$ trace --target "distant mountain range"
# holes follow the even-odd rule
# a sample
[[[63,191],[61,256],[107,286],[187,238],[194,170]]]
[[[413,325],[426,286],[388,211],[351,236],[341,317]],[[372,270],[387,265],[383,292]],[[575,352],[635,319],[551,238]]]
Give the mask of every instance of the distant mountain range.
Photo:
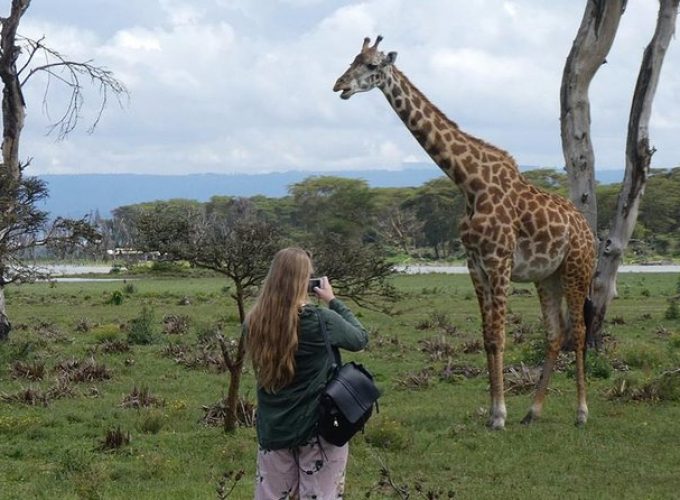
[[[43,208],[53,216],[79,217],[97,211],[104,217],[109,217],[113,209],[121,206],[151,201],[179,198],[207,201],[215,195],[248,197],[258,195],[281,197],[288,193],[288,187],[311,176],[333,176],[364,179],[371,187],[416,187],[442,175],[440,170],[432,164],[416,164],[400,170],[372,170],[333,172],[296,171],[262,174],[208,174],[174,175],[100,174],[65,175],[44,175],[39,177],[47,182],[50,195]],[[596,173],[597,181],[604,184],[622,181],[624,170],[604,170]],[[524,167],[523,170],[536,167]]]

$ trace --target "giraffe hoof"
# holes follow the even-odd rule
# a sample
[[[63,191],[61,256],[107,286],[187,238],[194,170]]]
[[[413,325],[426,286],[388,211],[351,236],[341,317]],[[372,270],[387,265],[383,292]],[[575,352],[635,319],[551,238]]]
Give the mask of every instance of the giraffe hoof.
[[[524,425],[529,425],[536,422],[539,418],[532,413],[533,412],[528,412],[525,417],[521,420],[521,424]]]
[[[577,414],[577,418],[575,424],[578,427],[584,427],[586,424],[588,417],[588,413],[585,411],[578,411]]]
[[[487,423],[487,427],[492,430],[496,431],[500,431],[505,430],[505,420],[500,418],[491,418]]]

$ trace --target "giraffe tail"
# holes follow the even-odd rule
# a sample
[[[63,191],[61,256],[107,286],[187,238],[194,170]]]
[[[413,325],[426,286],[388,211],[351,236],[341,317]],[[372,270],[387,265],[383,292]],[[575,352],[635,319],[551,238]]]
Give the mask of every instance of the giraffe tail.
[[[593,322],[595,315],[595,309],[594,304],[590,298],[586,298],[583,308],[583,314],[586,330],[586,334],[585,349],[594,346],[594,340],[592,329]],[[567,326],[566,330],[566,334],[562,342],[561,350],[566,352],[575,350],[576,345],[572,327],[571,318],[567,315],[566,322]]]
[[[594,333],[592,328],[595,315],[595,307],[593,301],[588,297],[587,297],[584,304],[584,308],[583,312],[586,329],[586,347],[595,347],[595,342]]]

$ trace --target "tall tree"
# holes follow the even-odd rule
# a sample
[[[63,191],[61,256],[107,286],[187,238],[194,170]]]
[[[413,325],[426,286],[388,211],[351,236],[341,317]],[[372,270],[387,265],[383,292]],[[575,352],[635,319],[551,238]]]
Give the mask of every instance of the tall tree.
[[[47,74],[49,78],[66,85],[71,93],[62,116],[51,126],[61,138],[76,128],[84,102],[82,79],[99,86],[101,100],[99,109],[91,129],[99,122],[107,102],[107,96],[112,92],[117,98],[127,94],[124,85],[115,78],[111,72],[87,62],[72,61],[45,45],[43,39],[33,40],[17,34],[20,22],[30,5],[30,0],[12,0],[9,15],[0,19],[0,80],[2,84],[2,163],[0,167],[0,340],[7,337],[11,327],[7,314],[4,293],[5,286],[14,281],[33,279],[36,275],[35,269],[23,261],[22,256],[27,250],[46,245],[72,245],[96,238],[96,231],[84,220],[70,220],[59,218],[50,223],[48,214],[38,209],[36,203],[47,196],[47,188],[44,182],[24,175],[24,170],[30,165],[30,160],[21,162],[19,149],[25,117],[25,102],[22,90],[37,74]],[[36,64],[39,59],[43,64]]]
[[[299,224],[305,227],[308,232],[320,235],[331,232],[351,238],[366,236],[370,231],[376,210],[372,194],[365,180],[326,176],[317,177],[313,176],[291,186],[289,190],[296,208],[296,217]]]
[[[435,259],[450,257],[451,249],[459,239],[458,228],[459,222],[465,210],[465,201],[458,188],[446,177],[439,177],[425,183],[420,187],[412,198],[404,202],[405,207],[414,209],[417,219],[422,222],[422,234],[426,244],[433,249]]]
[[[625,174],[617,204],[616,213],[607,235],[600,245],[597,268],[592,285],[592,297],[594,305],[594,319],[591,328],[597,343],[608,305],[616,293],[616,275],[626,247],[635,228],[640,201],[647,181],[653,149],[649,142],[649,124],[653,101],[666,51],[674,33],[680,0],[660,0],[655,32],[644,52],[630,111],[625,156]],[[594,179],[594,158],[590,137],[589,103],[587,90],[590,80],[604,60],[613,39],[626,4],[626,0],[588,0],[581,26],[566,64],[561,88],[561,109],[563,149],[570,178],[572,199],[586,215],[595,232],[597,221]]]

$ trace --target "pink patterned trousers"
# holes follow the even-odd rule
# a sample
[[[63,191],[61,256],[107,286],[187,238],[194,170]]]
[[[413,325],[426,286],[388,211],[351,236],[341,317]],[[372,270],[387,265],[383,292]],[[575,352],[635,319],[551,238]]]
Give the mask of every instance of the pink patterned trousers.
[[[301,500],[306,499],[329,500],[343,498],[345,472],[348,456],[348,444],[338,448],[320,437],[312,442],[294,449],[270,450],[259,449],[257,459],[257,468],[254,500]]]

